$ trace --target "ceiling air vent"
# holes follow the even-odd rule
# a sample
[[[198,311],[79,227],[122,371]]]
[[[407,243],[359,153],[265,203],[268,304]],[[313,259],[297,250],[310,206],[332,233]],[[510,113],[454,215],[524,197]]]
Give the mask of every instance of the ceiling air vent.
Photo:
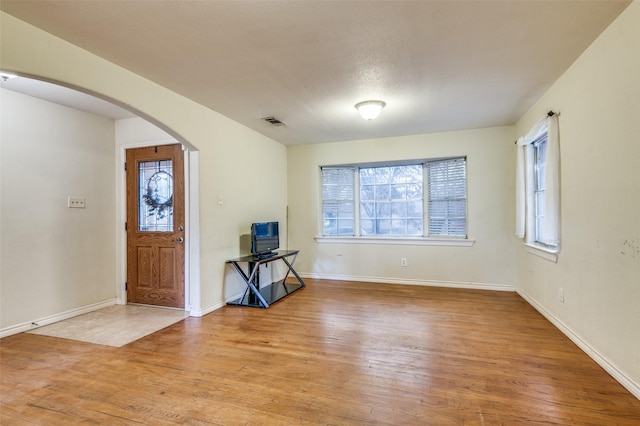
[[[270,117],[266,117],[261,119],[271,124],[276,127],[285,126],[285,123],[282,122],[276,118],[272,116]]]

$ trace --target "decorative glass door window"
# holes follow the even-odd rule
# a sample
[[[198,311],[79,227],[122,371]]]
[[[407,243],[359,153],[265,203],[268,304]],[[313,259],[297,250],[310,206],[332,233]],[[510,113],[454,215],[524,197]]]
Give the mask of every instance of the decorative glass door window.
[[[138,231],[166,232],[173,232],[173,166],[171,160],[160,161],[140,162],[138,169],[138,194],[139,198],[138,203]]]

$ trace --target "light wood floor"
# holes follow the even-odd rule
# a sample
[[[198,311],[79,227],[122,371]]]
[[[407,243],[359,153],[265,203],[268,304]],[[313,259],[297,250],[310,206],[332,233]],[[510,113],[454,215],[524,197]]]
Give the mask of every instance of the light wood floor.
[[[483,425],[512,424],[613,425],[640,424],[640,400],[635,398],[515,293],[308,280],[308,286],[266,310],[228,306],[202,318],[190,318],[128,345],[116,348],[29,334],[14,335],[1,340],[1,425],[141,424],[230,425],[354,425],[375,424],[398,425]]]

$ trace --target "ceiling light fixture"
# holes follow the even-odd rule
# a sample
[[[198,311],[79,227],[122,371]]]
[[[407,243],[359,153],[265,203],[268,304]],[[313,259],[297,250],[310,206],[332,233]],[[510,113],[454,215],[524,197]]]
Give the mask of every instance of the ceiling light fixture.
[[[370,121],[378,117],[385,106],[385,102],[378,100],[368,100],[356,104],[355,107],[363,118]]]

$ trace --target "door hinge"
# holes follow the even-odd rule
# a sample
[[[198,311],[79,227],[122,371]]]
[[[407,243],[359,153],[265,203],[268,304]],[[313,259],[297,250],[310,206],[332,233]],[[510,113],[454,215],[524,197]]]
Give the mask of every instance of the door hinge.
[[[124,162],[124,169],[126,172],[127,168],[127,164],[128,163]]]
[[[125,290],[128,290],[128,282],[125,282]]]
[[[127,222],[125,222],[124,227],[125,231],[128,231],[128,227]]]

